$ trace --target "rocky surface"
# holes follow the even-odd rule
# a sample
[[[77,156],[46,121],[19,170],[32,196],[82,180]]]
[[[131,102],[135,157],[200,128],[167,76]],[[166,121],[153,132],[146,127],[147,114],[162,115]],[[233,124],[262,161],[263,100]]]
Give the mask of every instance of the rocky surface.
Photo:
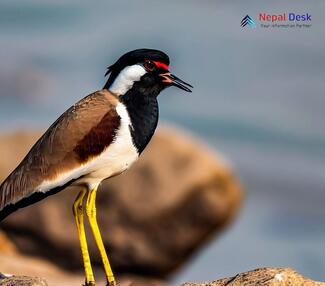
[[[9,249],[2,247],[0,253],[0,286],[45,286],[49,285],[58,286],[73,286],[71,285],[79,286],[83,284],[84,280],[84,273],[76,274],[62,270],[48,261],[38,258],[25,256],[10,247]],[[165,286],[168,284],[162,280],[146,277],[125,275],[117,277],[119,286]],[[99,271],[96,274],[96,285],[105,285],[106,283],[103,275],[103,271]],[[0,245],[10,245],[10,240],[0,231]],[[45,279],[40,277],[47,277]]]
[[[21,276],[12,276],[8,277],[0,278],[0,286],[46,286],[50,285],[57,286],[60,284],[53,283],[55,284],[50,284],[45,280],[41,278],[37,277]],[[121,286],[167,286],[167,284],[161,280],[144,278],[136,277],[130,277],[126,278],[122,278],[118,280],[118,285]],[[62,286],[82,285],[81,283],[77,284],[72,284],[68,283],[66,284],[62,284]],[[100,285],[105,285],[105,281],[101,281]]]
[[[188,259],[190,255],[216,233],[221,231],[231,220],[238,211],[242,195],[238,182],[223,159],[212,153],[191,138],[169,129],[160,129],[138,162],[128,172],[102,183],[98,194],[97,205],[98,219],[114,270],[118,273],[134,273],[151,276],[162,277],[169,274]],[[81,257],[71,207],[78,190],[68,189],[67,190],[13,214],[4,221],[1,226],[21,253],[45,258],[67,270],[82,270]],[[0,137],[0,148],[2,156],[0,167],[0,175],[3,179],[15,167],[38,137],[40,133],[17,133]],[[100,258],[94,244],[93,240],[89,239],[92,262],[96,267],[101,265]]]
[[[48,286],[48,283],[43,279],[37,277],[19,276],[14,276],[10,277],[7,277],[0,279],[0,286],[44,286]]]
[[[82,274],[78,275],[66,272],[46,260],[34,257],[26,256],[18,252],[18,250],[14,247],[9,239],[0,231],[0,273],[15,275],[5,280],[1,279],[1,274],[0,275],[0,285],[43,285],[44,281],[34,277],[44,277],[50,285],[62,286],[71,285],[80,285],[85,278]]]
[[[84,276],[82,274],[78,275],[66,272],[57,267],[49,262],[42,259],[31,257],[25,256],[20,254],[14,255],[8,255],[0,254],[0,269],[2,273],[13,275],[18,275],[12,277],[11,280],[12,281],[17,277],[23,276],[24,277],[43,277],[47,280],[50,285],[62,286],[73,285],[81,285],[84,280]],[[0,278],[0,286],[2,286],[3,281]],[[12,285],[21,285],[17,283]]]
[[[317,282],[310,279],[304,277],[292,269],[288,268],[262,268],[243,273],[238,274],[235,276],[230,278],[226,278],[210,282],[200,283],[186,283],[181,286],[240,286],[251,286],[255,285],[264,286],[325,286],[325,283],[321,282]]]
[[[312,280],[304,277],[295,271],[289,268],[262,268],[247,272],[238,274],[234,277],[226,278],[214,281],[201,283],[185,283],[180,286],[252,286],[256,285],[261,286],[324,286],[325,283]],[[13,276],[6,278],[0,279],[0,286],[48,286],[47,282],[41,278],[24,276]],[[136,277],[125,277],[118,280],[118,285],[123,286],[167,286],[167,284],[160,280]],[[79,285],[67,281],[66,284],[61,284],[62,285]],[[55,283],[53,285],[58,286],[59,284]]]

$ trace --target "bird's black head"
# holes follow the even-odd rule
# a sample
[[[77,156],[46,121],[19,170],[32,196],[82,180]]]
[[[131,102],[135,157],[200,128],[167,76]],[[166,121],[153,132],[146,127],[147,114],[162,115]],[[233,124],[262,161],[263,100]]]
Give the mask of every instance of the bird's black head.
[[[109,67],[106,75],[109,75],[108,80],[104,87],[119,96],[126,94],[130,90],[135,89],[142,94],[150,96],[157,96],[161,90],[172,85],[176,86],[188,92],[192,91],[187,87],[192,87],[169,72],[169,57],[162,51],[151,49],[138,49],[129,52],[120,57],[114,64]]]

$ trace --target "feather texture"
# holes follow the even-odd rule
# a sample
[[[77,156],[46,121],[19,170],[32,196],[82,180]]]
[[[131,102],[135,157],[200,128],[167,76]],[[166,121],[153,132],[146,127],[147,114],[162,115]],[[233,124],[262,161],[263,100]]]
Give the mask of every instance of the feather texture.
[[[46,192],[51,190],[39,188],[46,181],[54,181],[61,175],[77,168],[91,160],[102,152],[113,142],[120,124],[120,117],[116,111],[116,107],[119,101],[115,96],[106,90],[102,90],[89,95],[70,108],[58,118],[36,143],[19,165],[0,186],[0,211],[10,204],[14,204],[36,192]],[[80,176],[86,175],[79,172]],[[72,180],[78,179],[73,176]],[[68,183],[64,181],[62,185]]]

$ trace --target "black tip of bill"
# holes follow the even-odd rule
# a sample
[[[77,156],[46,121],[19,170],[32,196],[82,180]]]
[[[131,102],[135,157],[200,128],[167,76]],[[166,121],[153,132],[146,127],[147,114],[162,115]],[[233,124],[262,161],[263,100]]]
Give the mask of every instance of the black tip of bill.
[[[173,85],[187,92],[191,92],[193,91],[189,88],[193,88],[193,86],[188,83],[185,82],[172,74],[170,77],[172,81],[172,85]]]
[[[174,75],[172,73],[168,72],[169,73],[160,74],[160,76],[164,79],[162,82],[175,86],[187,92],[191,92],[193,91],[189,88],[193,88],[193,86],[188,83],[185,82]]]

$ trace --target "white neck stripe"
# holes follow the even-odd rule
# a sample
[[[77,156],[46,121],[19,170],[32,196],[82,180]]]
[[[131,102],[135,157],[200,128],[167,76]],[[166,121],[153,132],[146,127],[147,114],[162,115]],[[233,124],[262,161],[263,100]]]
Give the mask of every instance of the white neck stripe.
[[[146,71],[143,66],[137,64],[130,66],[126,67],[121,71],[112,84],[109,88],[109,90],[113,93],[117,94],[119,96],[124,94],[129,90],[131,89],[134,83],[134,82],[139,81],[142,76],[146,73]]]

